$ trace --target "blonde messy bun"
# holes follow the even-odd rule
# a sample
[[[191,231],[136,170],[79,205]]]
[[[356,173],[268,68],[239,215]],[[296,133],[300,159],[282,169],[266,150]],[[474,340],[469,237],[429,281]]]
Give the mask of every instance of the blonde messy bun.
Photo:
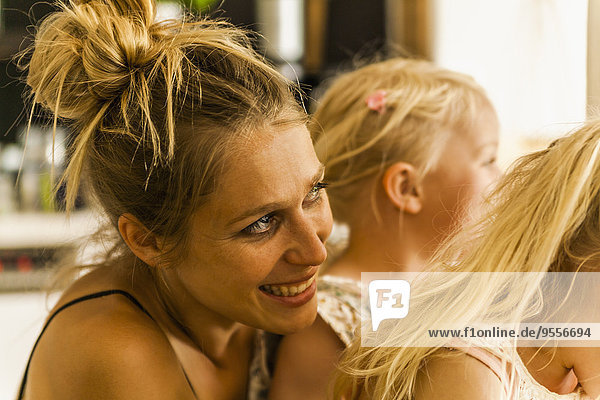
[[[132,213],[150,230],[166,237],[179,236],[174,242],[180,243],[191,213],[203,196],[214,188],[218,165],[225,162],[228,147],[237,134],[254,130],[268,123],[292,122],[303,123],[306,117],[293,98],[295,87],[255,53],[245,32],[223,21],[205,19],[155,22],[155,3],[150,0],[71,0],[59,3],[59,11],[47,17],[39,26],[31,52],[27,78],[33,102],[42,106],[71,126],[74,132],[72,155],[63,179],[67,182],[67,210],[73,206],[82,175],[88,180],[93,193],[115,224],[120,214]]]
[[[63,11],[52,15],[42,23],[35,41],[35,48],[29,66],[27,82],[35,96],[35,101],[57,113],[59,117],[71,119],[84,119],[99,109],[102,103],[114,99],[143,74],[160,52],[160,44],[153,36],[151,27],[155,12],[152,3],[148,1],[132,1],[130,5],[123,1],[108,2],[89,1],[78,4],[73,2],[71,8],[62,3]]]

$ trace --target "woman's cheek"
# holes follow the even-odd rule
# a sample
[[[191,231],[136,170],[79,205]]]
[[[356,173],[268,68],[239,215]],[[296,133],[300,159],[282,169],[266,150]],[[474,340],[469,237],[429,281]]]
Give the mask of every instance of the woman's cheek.
[[[276,266],[286,249],[279,243],[280,239],[274,236],[259,244],[257,243],[253,246],[245,246],[237,252],[235,258],[242,268],[252,271],[258,275],[263,275],[267,276]]]

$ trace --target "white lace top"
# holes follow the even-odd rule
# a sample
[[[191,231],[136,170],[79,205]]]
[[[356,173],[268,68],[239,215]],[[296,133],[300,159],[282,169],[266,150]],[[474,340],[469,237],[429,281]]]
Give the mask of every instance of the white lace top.
[[[579,386],[577,392],[561,395],[550,391],[545,387],[536,381],[530,373],[520,357],[517,356],[514,365],[517,374],[519,378],[519,383],[518,400],[550,400],[554,399],[559,400],[577,400],[592,399],[584,394]]]
[[[360,315],[361,303],[361,291],[360,282],[351,279],[325,275],[319,278],[317,295],[318,301],[318,314],[334,331],[346,346],[350,344],[356,335],[356,331],[360,328],[361,319]]]

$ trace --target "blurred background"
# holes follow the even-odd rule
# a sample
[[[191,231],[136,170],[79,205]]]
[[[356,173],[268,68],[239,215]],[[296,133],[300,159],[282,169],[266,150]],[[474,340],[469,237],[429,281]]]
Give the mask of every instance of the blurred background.
[[[319,93],[317,87],[335,74],[351,68],[362,60],[395,55],[410,55],[431,59],[442,66],[472,75],[486,89],[498,112],[502,128],[500,162],[504,167],[522,153],[544,146],[552,139],[565,133],[594,113],[600,101],[600,0],[215,0],[159,1],[159,18],[176,18],[187,12],[217,15],[258,33],[256,45],[286,76],[299,82],[306,92],[306,104],[313,104]],[[26,152],[24,139],[30,110],[23,96],[22,72],[17,69],[13,57],[29,45],[34,24],[54,9],[53,0],[0,0],[0,399],[13,398],[29,352],[54,297],[47,298],[43,289],[49,273],[45,266],[63,252],[80,246],[82,238],[94,231],[99,223],[82,200],[68,222],[61,210],[61,196],[51,196],[53,183],[51,128],[48,121],[37,117],[29,130]],[[60,176],[71,133],[59,126],[54,151],[55,176]]]

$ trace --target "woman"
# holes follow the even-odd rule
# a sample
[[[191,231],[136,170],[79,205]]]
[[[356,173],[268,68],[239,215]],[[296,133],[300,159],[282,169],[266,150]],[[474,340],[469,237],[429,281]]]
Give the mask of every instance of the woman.
[[[305,124],[305,115],[294,100],[292,85],[256,55],[244,33],[224,22],[204,20],[156,22],[153,0],[94,0],[66,2],[39,26],[27,75],[33,101],[73,127],[76,137],[64,179],[67,185],[67,209],[71,208],[81,182],[86,184],[118,237],[104,260],[67,288],[49,318],[33,350],[18,398],[28,399],[72,399],[91,398],[134,399],[214,399],[262,398],[269,384],[262,330],[279,334],[291,333],[311,324],[316,314],[316,274],[326,255],[324,243],[331,229],[331,216],[322,181],[323,167],[316,158]]]

